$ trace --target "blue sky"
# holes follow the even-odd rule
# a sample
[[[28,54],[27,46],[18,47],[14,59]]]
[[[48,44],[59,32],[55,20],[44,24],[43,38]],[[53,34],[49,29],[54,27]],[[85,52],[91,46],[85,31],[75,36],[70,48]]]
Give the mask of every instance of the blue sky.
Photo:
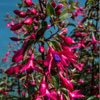
[[[16,9],[17,9],[16,4],[17,2],[18,4],[19,0],[1,0],[0,3],[0,60],[2,56],[3,57],[7,51],[8,49],[8,43],[11,42],[9,38],[11,35],[12,37],[12,32],[8,29],[6,28],[6,24],[6,23],[8,23],[3,20],[7,17],[5,17],[7,13],[12,14],[13,14],[13,10]]]
[[[3,20],[7,17],[5,17],[7,13],[11,14],[12,15],[13,14],[13,10],[16,9],[17,9],[16,4],[21,2],[19,1],[21,0],[1,0],[0,3],[0,59],[4,56],[8,49],[8,43],[12,41],[8,38],[11,37],[13,35],[11,31],[9,31],[11,30],[6,28],[6,24],[6,23],[8,23]],[[83,6],[85,1],[86,0],[77,0],[80,1],[80,5]],[[34,1],[36,0],[32,0]]]

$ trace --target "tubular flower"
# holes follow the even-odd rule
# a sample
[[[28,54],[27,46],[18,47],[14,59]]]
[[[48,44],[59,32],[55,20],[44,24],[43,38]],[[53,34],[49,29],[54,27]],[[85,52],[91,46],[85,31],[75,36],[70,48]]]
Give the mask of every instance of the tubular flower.
[[[20,71],[20,73],[21,73],[26,70],[31,68],[34,69],[33,61],[34,57],[34,54],[32,54],[28,62]]]
[[[12,58],[12,62],[19,62],[23,59],[25,48],[26,50],[27,45],[26,43],[21,49],[17,50]]]
[[[54,53],[55,54],[59,53],[53,49],[52,46],[50,46],[48,52],[47,57],[44,61],[44,66],[48,66],[48,70],[50,74],[50,72],[53,60]]]
[[[32,24],[32,18],[28,18],[24,20],[24,24],[28,25]]]
[[[7,69],[5,73],[9,75],[17,74],[20,69],[23,65],[18,65],[11,67]]]
[[[30,6],[35,4],[31,1],[33,0],[27,0],[23,1],[25,2],[27,6]]]
[[[75,42],[72,38],[67,36],[65,37],[62,35],[59,36],[64,40],[64,41],[67,45],[71,45],[75,44]]]
[[[80,94],[80,90],[76,90],[72,92],[68,91],[69,93],[70,100],[74,100],[74,98],[85,97],[84,95]]]
[[[56,8],[56,2],[52,1],[51,5],[55,8]]]
[[[58,10],[62,8],[63,8],[63,4],[59,4],[58,6],[57,4],[56,10]]]
[[[60,72],[59,76],[61,80],[62,84],[65,88],[69,90],[73,90],[73,84],[70,82],[71,81],[63,77],[62,73]]]
[[[96,40],[94,35],[92,33],[92,43],[91,41],[89,45],[93,44],[91,45],[93,45],[93,49],[96,53],[97,51],[97,43],[100,43],[100,41],[98,41]]]
[[[17,23],[13,25],[12,24],[10,29],[13,31],[15,31],[21,28],[22,27],[22,23]]]
[[[57,100],[64,100],[63,96],[60,91],[57,91]]]
[[[20,17],[25,17],[26,15],[26,13],[20,10],[14,10],[14,13],[18,15]]]
[[[43,46],[39,46],[39,52],[42,53],[44,52],[44,47]]]
[[[46,95],[46,91],[47,87],[45,80],[45,76],[44,76],[41,83],[39,88],[40,96],[42,96]]]
[[[25,65],[22,66],[24,67],[20,70],[20,74],[21,73],[26,70],[29,74],[33,72],[33,69],[41,73],[43,72],[38,68],[39,67],[34,66],[33,62],[34,58],[34,54],[32,54],[27,64]]]

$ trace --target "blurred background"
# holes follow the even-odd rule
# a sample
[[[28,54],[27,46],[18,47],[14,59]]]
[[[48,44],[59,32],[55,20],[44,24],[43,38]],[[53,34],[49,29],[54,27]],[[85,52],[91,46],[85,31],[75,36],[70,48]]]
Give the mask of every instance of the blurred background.
[[[8,38],[13,35],[11,31],[9,30],[11,29],[7,29],[6,26],[7,22],[5,20],[7,12],[8,13],[12,15],[14,15],[13,12],[14,9],[18,9],[17,8],[16,4],[21,1],[18,0],[1,0],[0,3],[0,62],[1,60],[1,59],[5,54],[8,50],[8,43],[12,41]]]

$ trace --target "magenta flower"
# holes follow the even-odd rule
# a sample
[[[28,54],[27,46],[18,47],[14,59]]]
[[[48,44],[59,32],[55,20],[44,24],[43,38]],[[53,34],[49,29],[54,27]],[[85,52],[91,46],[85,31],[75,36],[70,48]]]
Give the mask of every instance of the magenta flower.
[[[56,8],[56,2],[52,1],[51,6],[52,4],[53,8]]]
[[[32,23],[32,18],[28,18],[24,20],[24,24],[29,25],[33,24]]]
[[[31,1],[33,0],[25,0],[26,5],[29,6],[33,5],[35,4]]]
[[[63,93],[62,95],[60,91],[57,91],[57,100],[64,100],[63,95]]]
[[[92,33],[92,42],[90,44],[94,45],[93,46],[94,51],[97,52],[97,43],[100,43],[100,41],[98,41],[96,40],[94,35]]]
[[[26,13],[20,10],[14,10],[14,13],[18,15],[20,17],[25,17],[26,15]]]
[[[10,29],[13,31],[15,31],[21,28],[22,27],[22,23],[17,23],[13,25],[12,24]]]
[[[33,15],[34,13],[34,16],[37,12],[38,11],[34,8],[33,7],[31,11]]]
[[[73,90],[73,85],[69,79],[63,77],[62,73],[60,71],[59,76],[60,78],[63,86],[67,89],[69,90]]]
[[[34,69],[34,65],[33,62],[34,58],[34,54],[32,54],[28,62],[20,71],[20,73],[21,73],[26,70],[30,69]]]
[[[57,10],[56,13],[58,15],[60,15],[62,11],[61,10]]]
[[[3,89],[0,91],[0,95],[1,94],[5,95],[9,93],[7,92]]]
[[[84,64],[78,63],[79,64],[73,63],[73,66],[80,71],[84,70],[83,69]]]
[[[63,8],[63,4],[59,4],[58,6],[57,4],[56,10],[58,10],[62,8]]]
[[[69,30],[66,28],[64,28],[60,34],[60,35],[67,32]]]
[[[62,35],[59,36],[64,40],[64,41],[67,45],[71,45],[75,44],[75,42],[72,38],[67,36],[65,37]]]
[[[68,91],[69,93],[70,100],[74,100],[74,98],[85,97],[84,95],[80,94],[80,90],[76,90],[72,92]]]
[[[19,62],[23,59],[25,48],[26,50],[27,44],[24,44],[24,45],[21,49],[17,50],[12,58],[12,62]]]
[[[33,62],[34,58],[34,54],[32,54],[29,60],[26,65],[23,65],[23,67],[20,71],[20,73],[21,73],[26,70],[28,74],[30,74],[34,71],[33,70],[39,71],[38,72],[42,73],[42,72],[38,67],[34,66]]]
[[[44,47],[43,46],[39,46],[39,52],[42,53],[44,52]]]
[[[16,37],[11,37],[9,38],[13,41],[19,41],[22,40]]]
[[[11,67],[7,69],[5,73],[9,75],[12,75],[17,74],[20,69],[23,65],[17,65],[12,67]]]
[[[8,57],[6,56],[5,56],[1,59],[3,63],[6,63],[8,61]]]
[[[42,96],[46,95],[46,91],[47,87],[45,80],[45,76],[44,76],[41,83],[39,88],[40,96]]]

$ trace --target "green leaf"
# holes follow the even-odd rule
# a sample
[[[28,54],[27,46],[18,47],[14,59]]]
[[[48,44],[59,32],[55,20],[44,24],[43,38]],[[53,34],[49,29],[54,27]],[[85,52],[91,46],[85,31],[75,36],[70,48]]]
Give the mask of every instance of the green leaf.
[[[98,100],[100,99],[96,96],[92,96],[87,99],[88,100]]]
[[[51,70],[51,74],[52,82],[53,84],[56,89],[57,91],[59,87],[59,80],[58,76],[55,71]]]
[[[72,23],[68,23],[67,26],[71,26],[76,27],[76,25]]]
[[[67,19],[71,17],[73,15],[67,11],[69,10],[67,9],[66,9],[61,13],[59,18],[62,19]]]
[[[59,42],[55,41],[51,41],[55,50],[60,51],[61,50]]]
[[[42,21],[41,25],[41,29],[39,30],[38,31],[36,36],[36,40],[35,43],[41,38],[42,38],[47,28],[47,22],[46,21]]]
[[[47,5],[47,8],[46,9],[47,15],[51,17],[53,15],[55,15],[54,9],[53,8],[50,4],[49,2]]]
[[[38,89],[37,85],[28,85],[28,91],[29,95],[30,95],[36,92]]]

